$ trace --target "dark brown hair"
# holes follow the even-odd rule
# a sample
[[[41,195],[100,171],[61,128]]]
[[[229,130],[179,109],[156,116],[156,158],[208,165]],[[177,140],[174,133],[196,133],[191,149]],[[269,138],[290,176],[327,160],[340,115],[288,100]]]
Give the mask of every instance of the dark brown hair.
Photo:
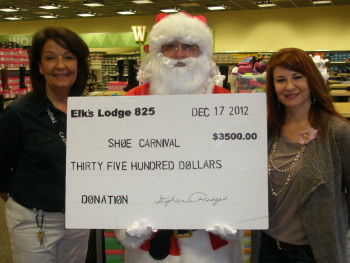
[[[57,43],[57,44],[73,53],[77,58],[78,66],[77,78],[69,92],[69,96],[80,96],[83,92],[85,90],[88,77],[89,67],[88,61],[89,51],[88,47],[84,41],[74,32],[63,27],[47,27],[34,35],[30,52],[30,74],[34,92],[37,92],[44,96],[45,92],[45,86],[46,82],[44,76],[40,72],[39,65],[41,61],[41,56],[43,47],[47,41],[51,39]]]
[[[308,117],[311,124],[314,128],[318,129],[320,136],[324,136],[326,133],[326,126],[328,118],[326,119],[321,117],[325,112],[343,119],[346,119],[336,111],[333,104],[333,100],[328,86],[312,59],[305,51],[295,48],[285,48],[273,53],[268,63],[267,70],[266,83],[267,87],[266,91],[267,95],[268,123],[269,132],[279,133],[284,123],[286,111],[284,106],[279,103],[275,90],[274,81],[274,71],[277,67],[281,67],[300,73],[306,77],[311,94],[310,99],[316,103],[311,104]]]

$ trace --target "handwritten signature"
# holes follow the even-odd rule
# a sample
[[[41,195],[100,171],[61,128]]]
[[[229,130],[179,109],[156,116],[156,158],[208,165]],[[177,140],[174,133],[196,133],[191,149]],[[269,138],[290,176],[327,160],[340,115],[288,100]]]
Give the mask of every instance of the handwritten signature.
[[[187,203],[210,203],[214,206],[215,206],[220,202],[227,201],[228,197],[227,196],[221,197],[208,197],[206,193],[201,192],[197,192],[192,194],[186,198],[179,198],[174,195],[172,196],[165,196],[161,195],[157,201],[153,201],[157,204],[163,204],[166,208],[169,204],[174,203],[178,204]]]

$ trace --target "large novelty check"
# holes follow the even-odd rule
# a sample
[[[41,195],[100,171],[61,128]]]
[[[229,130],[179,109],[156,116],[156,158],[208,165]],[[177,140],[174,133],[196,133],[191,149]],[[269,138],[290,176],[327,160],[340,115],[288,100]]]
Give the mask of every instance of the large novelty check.
[[[268,227],[267,154],[267,142],[265,94],[232,94],[110,97],[91,97],[69,98],[68,109],[66,199],[66,228],[115,228],[122,229],[130,227],[135,220],[147,219],[155,229],[201,229],[217,224],[228,225],[235,229],[264,229]]]

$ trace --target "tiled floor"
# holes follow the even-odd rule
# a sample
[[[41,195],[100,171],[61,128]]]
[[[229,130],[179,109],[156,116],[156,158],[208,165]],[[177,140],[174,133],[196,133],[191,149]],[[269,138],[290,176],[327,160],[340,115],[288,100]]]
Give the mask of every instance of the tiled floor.
[[[12,263],[12,256],[11,251],[8,234],[7,228],[5,223],[4,212],[4,202],[0,197],[0,263]]]

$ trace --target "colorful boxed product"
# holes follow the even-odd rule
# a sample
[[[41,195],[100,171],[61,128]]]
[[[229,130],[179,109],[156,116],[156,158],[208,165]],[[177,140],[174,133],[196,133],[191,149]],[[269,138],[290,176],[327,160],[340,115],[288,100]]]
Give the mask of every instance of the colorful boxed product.
[[[262,74],[260,75],[256,75],[238,74],[237,79],[237,92],[240,93],[250,93],[265,92],[266,90],[266,75]]]

